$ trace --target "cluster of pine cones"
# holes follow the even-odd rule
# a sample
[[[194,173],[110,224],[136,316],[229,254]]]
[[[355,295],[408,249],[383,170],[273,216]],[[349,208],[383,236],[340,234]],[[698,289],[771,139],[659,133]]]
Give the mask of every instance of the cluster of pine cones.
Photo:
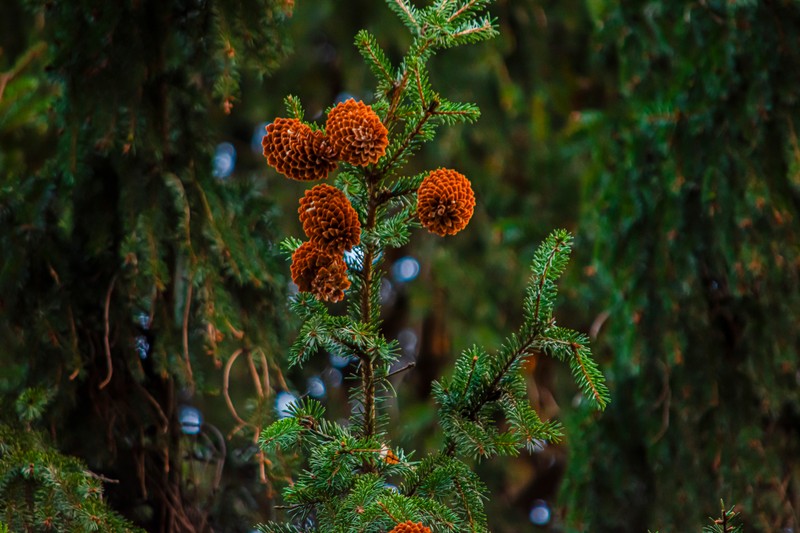
[[[328,115],[324,134],[297,119],[278,118],[266,128],[267,133],[262,140],[263,153],[269,165],[288,178],[303,181],[324,180],[340,161],[359,166],[374,164],[385,155],[388,144],[388,131],[369,105],[350,99],[334,107]],[[343,254],[359,244],[361,228],[357,213],[343,192],[328,184],[319,184],[308,190],[300,201],[298,212],[304,231],[309,239],[293,253],[291,270],[292,278],[301,292],[310,292],[322,301],[337,302],[344,298],[344,292],[350,286]],[[464,175],[452,170],[440,168],[428,174],[418,189],[417,214],[423,226],[439,236],[453,235],[465,228],[473,213],[475,200],[470,182]]]

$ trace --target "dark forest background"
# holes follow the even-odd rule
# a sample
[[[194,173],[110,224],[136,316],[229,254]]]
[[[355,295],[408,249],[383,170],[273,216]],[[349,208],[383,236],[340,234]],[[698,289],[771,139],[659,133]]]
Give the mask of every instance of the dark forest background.
[[[566,227],[578,237],[557,315],[566,326],[589,333],[614,400],[602,415],[583,406],[569,376],[543,356],[530,361],[531,401],[543,417],[563,420],[568,438],[527,455],[475,465],[493,495],[487,509],[493,531],[698,531],[719,508],[720,497],[740,511],[748,531],[787,532],[800,528],[800,145],[800,4],[793,0],[716,1],[500,0],[490,9],[500,29],[499,39],[437,56],[430,65],[432,86],[452,100],[476,102],[483,112],[478,124],[448,128],[411,163],[409,172],[448,166],[470,177],[478,202],[472,224],[445,246],[428,234],[390,258],[385,295],[385,334],[400,341],[405,359],[418,365],[398,383],[392,423],[398,444],[421,451],[434,444],[435,414],[428,399],[431,381],[447,371],[458,352],[474,343],[494,346],[522,319],[518,308],[534,249],[554,227]],[[42,530],[48,517],[61,517],[63,530],[82,530],[94,523],[113,530],[133,524],[151,531],[248,531],[271,515],[293,457],[276,464],[261,455],[253,438],[292,398],[307,394],[322,399],[333,416],[346,416],[349,361],[323,357],[303,371],[287,371],[283,358],[297,325],[285,306],[293,288],[276,244],[286,235],[300,235],[294,212],[305,184],[290,182],[267,167],[260,152],[263,127],[284,112],[283,97],[295,93],[312,121],[333,104],[351,96],[369,102],[374,81],[351,42],[358,29],[368,28],[394,59],[409,41],[404,28],[383,2],[315,0],[64,2],[8,0],[0,9],[0,519],[14,530]]]

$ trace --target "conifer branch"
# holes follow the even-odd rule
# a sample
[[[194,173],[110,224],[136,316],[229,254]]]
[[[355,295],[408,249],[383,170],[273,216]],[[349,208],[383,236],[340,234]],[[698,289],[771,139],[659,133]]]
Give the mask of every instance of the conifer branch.
[[[365,30],[361,30],[356,36],[356,44],[363,56],[367,59],[370,66],[377,75],[381,78],[383,82],[387,83],[388,87],[392,87],[394,79],[388,68],[388,60],[383,52],[377,45],[377,41]]]
[[[392,155],[382,166],[380,170],[380,176],[385,175],[404,154],[411,144],[414,139],[421,133],[424,126],[435,112],[439,104],[436,100],[429,104],[424,113],[420,118],[414,128],[403,140],[400,146],[396,149]]]
[[[401,103],[407,87],[409,74],[407,69],[403,71],[403,72],[398,81],[394,82],[391,91],[391,97],[386,115],[383,121],[386,127],[389,131],[393,130],[395,124],[397,119],[397,111]]]
[[[521,345],[508,356],[506,361],[493,377],[489,385],[482,387],[477,400],[471,404],[465,414],[468,419],[474,420],[478,412],[490,401],[494,398],[499,396],[500,391],[498,387],[501,382],[507,375],[509,371],[519,358],[523,356],[529,352],[534,343],[536,333],[532,333]]]
[[[456,477],[453,481],[456,488],[458,494],[461,500],[464,510],[466,511],[469,523],[470,529],[472,532],[476,531],[475,523],[470,508],[470,506],[465,496],[464,490],[459,480]]]
[[[412,29],[415,28],[419,31],[419,23],[412,12],[412,8],[407,4],[405,0],[389,0],[390,8],[393,3],[396,7],[395,11],[399,11],[400,14],[403,15],[403,19],[409,24]]]
[[[549,278],[549,272],[554,260],[564,245],[566,245],[569,237],[563,236],[556,240],[555,244],[548,255],[545,265],[539,277],[538,288],[533,315],[537,320],[539,317],[540,307],[542,295],[544,294],[544,287]]]
[[[575,363],[579,368],[585,384],[583,388],[589,388],[591,392],[591,396],[596,404],[603,410],[607,404],[607,398],[608,394],[607,390],[601,391],[595,377],[598,369],[594,368],[592,373],[588,367],[589,363],[582,354],[583,346],[575,342],[570,344]]]

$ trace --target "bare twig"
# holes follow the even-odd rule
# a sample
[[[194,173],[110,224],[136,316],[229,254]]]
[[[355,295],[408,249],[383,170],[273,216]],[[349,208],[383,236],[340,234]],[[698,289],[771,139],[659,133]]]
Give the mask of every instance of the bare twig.
[[[151,395],[147,389],[136,380],[133,381],[136,383],[143,394],[149,403],[154,407],[162,422],[162,433],[167,433],[169,426],[169,420],[160,405],[155,398]]]
[[[394,371],[391,372],[384,377],[387,378],[387,379],[394,376],[413,368],[416,366],[416,363],[412,361],[403,367]]]
[[[212,489],[215,493],[220,484],[227,452],[227,448],[224,436],[222,434],[215,426],[204,422],[203,426],[211,431],[215,436],[219,444],[218,450],[221,456],[217,464],[214,480],[212,485]]]
[[[191,393],[194,393],[195,387],[193,376],[193,372],[189,354],[188,335],[188,322],[190,311],[191,302],[193,290],[193,276],[189,275],[188,284],[183,312],[182,331],[183,353],[184,363],[186,368],[189,387]]]
[[[244,427],[250,425],[239,416],[229,395],[229,385],[230,373],[232,365],[242,352],[242,349],[237,349],[231,356],[225,364],[223,375],[223,395],[229,410],[238,424]]]
[[[107,291],[106,296],[104,310],[104,345],[108,371],[106,378],[98,385],[101,390],[107,386],[111,379],[113,374],[113,366],[109,338],[110,329],[109,322],[109,314],[110,302],[114,287],[117,277],[116,273],[112,278]]]
[[[264,394],[263,387],[256,368],[250,351],[247,351],[246,354],[247,361],[251,376],[259,398],[263,398]]]
[[[591,339],[596,339],[602,327],[611,314],[608,310],[604,310],[596,316],[590,327],[589,331],[589,335]]]
[[[278,365],[273,362],[270,362],[271,366],[277,377],[279,386],[282,391],[288,392],[289,388],[281,371]]]
[[[87,471],[84,471],[88,476],[99,480],[103,482],[108,483],[118,484],[120,480],[109,478],[100,474],[98,474],[89,470],[85,470]]]
[[[262,369],[263,389],[268,396],[271,392],[271,388],[268,367],[268,362],[265,354],[263,350],[259,348],[258,352],[260,356],[262,365]]]

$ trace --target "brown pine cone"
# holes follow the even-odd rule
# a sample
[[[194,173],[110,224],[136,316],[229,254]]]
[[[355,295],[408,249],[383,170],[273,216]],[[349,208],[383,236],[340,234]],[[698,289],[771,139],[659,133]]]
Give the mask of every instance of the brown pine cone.
[[[441,236],[453,235],[465,228],[474,212],[475,198],[469,180],[462,174],[453,170],[440,168],[430,173],[423,181],[418,190],[418,196],[417,211],[419,219],[423,226],[431,232]]]
[[[313,243],[319,247],[332,253],[341,253],[349,250],[360,242],[360,225],[357,214],[344,193],[335,187],[325,184],[320,184],[306,191],[304,197],[300,199],[300,205],[298,209],[299,218],[303,226],[303,230]]]
[[[380,450],[379,455],[383,461],[387,464],[399,464],[400,460],[398,456],[386,445],[382,445]]]
[[[347,276],[347,267],[341,255],[330,253],[317,247],[312,242],[305,242],[292,255],[291,273],[292,279],[301,292],[309,292],[321,300],[335,303],[344,299],[344,291],[350,287],[350,282]]]
[[[326,135],[339,159],[348,163],[359,166],[365,166],[377,162],[385,153],[388,143],[388,131],[372,108],[360,101],[356,102],[353,98],[339,104],[330,111],[326,124]]]
[[[309,126],[296,119],[276,118],[274,122],[266,127],[267,134],[262,139],[263,154],[266,158],[269,165],[275,168],[279,172],[289,178],[302,181],[311,181],[327,178],[328,173],[336,168],[337,163],[332,148],[321,131],[312,131]]]
[[[387,533],[431,533],[431,530],[420,522],[418,523],[414,523],[409,520],[405,522],[398,524],[391,530]]]

